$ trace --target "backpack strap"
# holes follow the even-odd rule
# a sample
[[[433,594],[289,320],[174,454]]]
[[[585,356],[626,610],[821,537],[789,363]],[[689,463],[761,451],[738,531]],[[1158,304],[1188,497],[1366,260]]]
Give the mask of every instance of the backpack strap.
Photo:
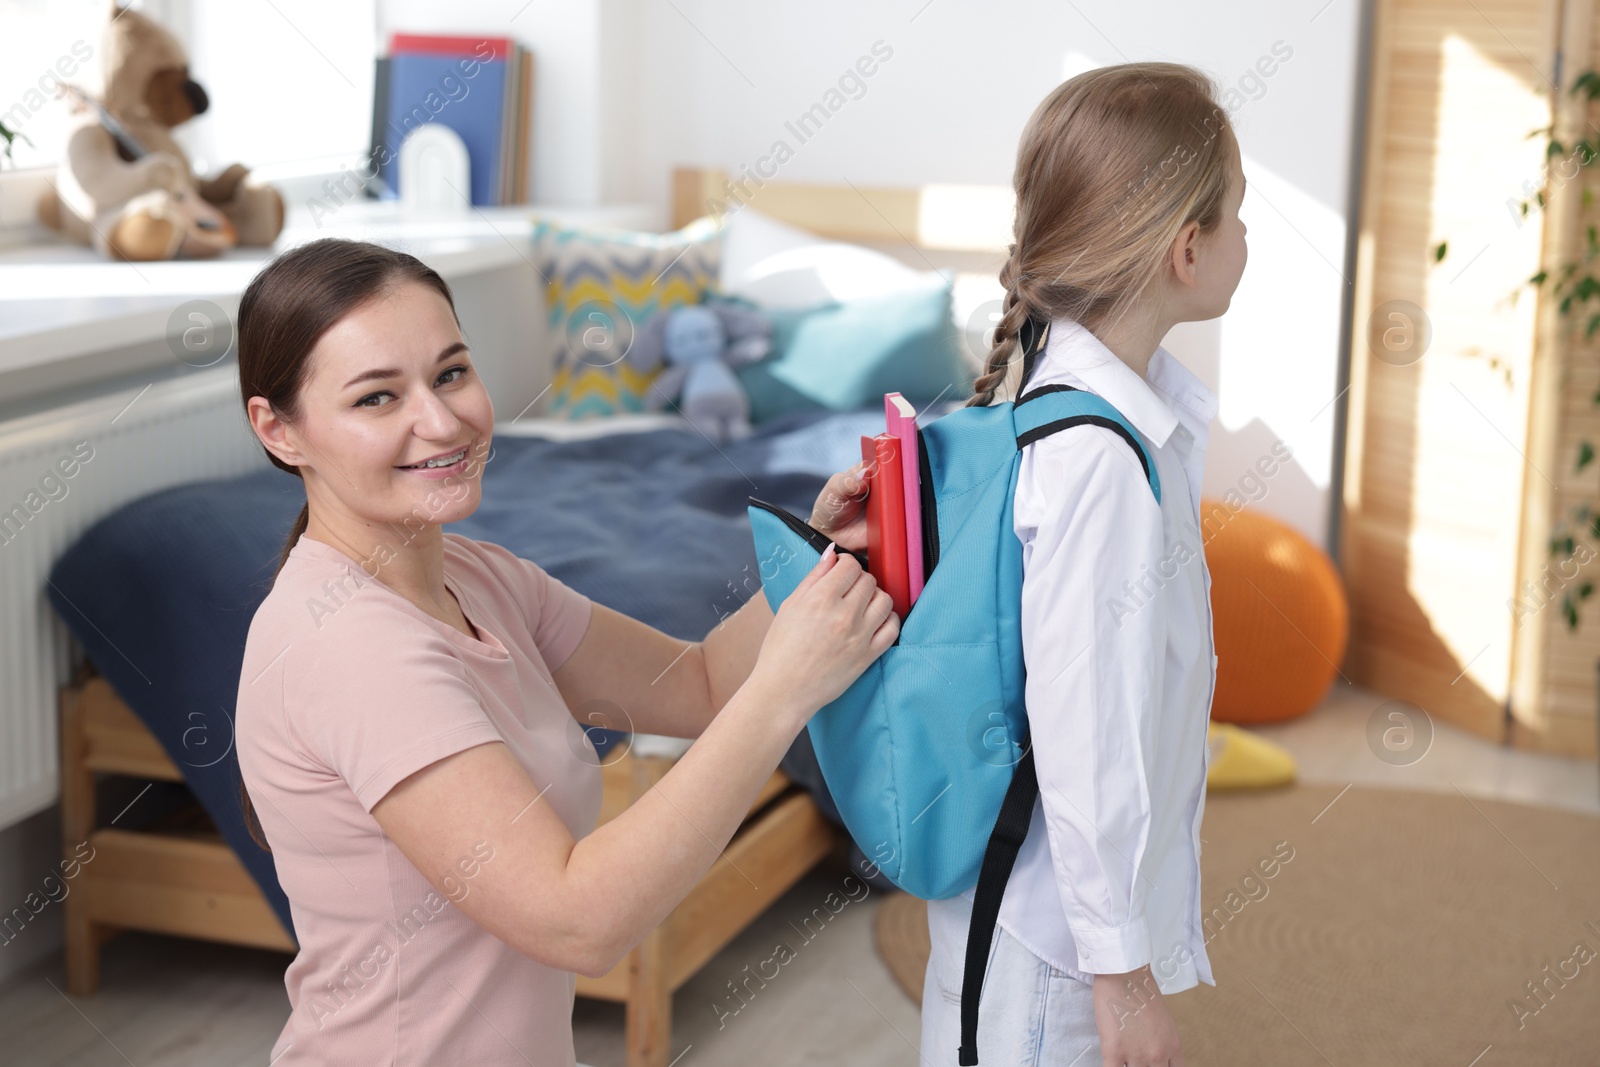
[[[968,934],[960,1008],[961,1032],[958,1061],[961,1067],[974,1067],[979,1063],[976,1044],[980,997],[1003,895],[1018,853],[1027,835],[1039,788],[1032,750],[1029,742],[1010,782],[986,848],[975,893]],[[1158,505],[1161,498],[1160,480],[1150,450],[1141,436],[1111,404],[1096,394],[1064,384],[1050,384],[1022,393],[1012,407],[1019,451],[1028,444],[1076,425],[1097,425],[1113,430],[1127,442],[1138,458]],[[1048,332],[1031,321],[1025,330],[1024,385]]]
[[[963,1067],[978,1065],[976,1041],[980,996],[1002,898],[1018,853],[1027,835],[1038,791],[1033,752],[1029,743],[1014,771],[983,858],[972,911],[967,943],[960,1008],[961,1038],[957,1061]]]
[[[1025,321],[1020,330],[1018,339],[1023,351],[1023,368],[1018,387],[1019,395],[1023,392],[1036,366],[1038,357],[1047,343],[1049,323],[1046,319],[1030,316]]]
[[[1153,455],[1143,438],[1117,409],[1097,394],[1063,384],[1050,384],[1035,389],[1020,396],[1013,406],[1013,418],[1019,450],[1036,441],[1077,425],[1097,425],[1112,430],[1124,439],[1136,456],[1158,503],[1161,498],[1161,486]]]

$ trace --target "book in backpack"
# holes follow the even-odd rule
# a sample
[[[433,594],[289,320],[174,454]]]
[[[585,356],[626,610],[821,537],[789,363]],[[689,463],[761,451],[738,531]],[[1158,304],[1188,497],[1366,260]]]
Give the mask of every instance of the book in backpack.
[[[897,887],[924,899],[948,899],[976,886],[962,997],[962,1064],[976,1064],[977,1003],[1001,897],[1027,830],[1037,792],[1024,698],[1025,670],[1021,638],[1022,546],[1014,532],[1011,514],[1023,448],[1034,441],[1080,425],[1099,425],[1119,434],[1136,455],[1159,504],[1160,486],[1152,449],[1120,413],[1102,396],[1062,384],[1025,389],[1048,335],[1047,323],[1031,319],[1022,330],[1023,373],[1017,401],[959,408],[917,430],[925,585],[901,623],[897,640],[838,698],[819,710],[807,725],[820,769],[842,818],[856,843]],[[775,612],[815,564],[832,539],[780,507],[751,497],[748,510],[766,599]]]

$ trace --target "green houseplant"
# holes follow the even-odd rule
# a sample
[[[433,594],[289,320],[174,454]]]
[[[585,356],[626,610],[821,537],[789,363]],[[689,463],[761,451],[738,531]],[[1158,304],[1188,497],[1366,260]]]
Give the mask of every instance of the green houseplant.
[[[5,140],[4,154],[7,159],[12,159],[12,152],[15,140],[19,138],[31,145],[32,141],[19,131],[12,130],[0,121],[0,137]]]
[[[1527,284],[1537,289],[1548,286],[1549,294],[1558,299],[1558,311],[1574,323],[1584,319],[1583,338],[1588,341],[1600,328],[1600,278],[1595,277],[1594,260],[1600,256],[1600,230],[1593,221],[1585,225],[1584,249],[1580,260],[1562,263],[1553,271],[1543,268],[1528,278]],[[1555,138],[1554,125],[1530,131],[1528,137],[1546,137],[1544,182],[1526,198],[1508,200],[1507,204],[1521,223],[1535,209],[1544,210],[1553,188],[1583,177],[1583,171],[1600,157],[1600,139],[1581,138],[1569,145]],[[1600,540],[1600,505],[1585,499],[1554,523],[1546,545],[1551,563],[1564,563],[1588,544],[1580,544],[1579,537],[1586,534]],[[1569,630],[1578,629],[1579,607],[1595,593],[1592,581],[1562,587],[1560,609]],[[1576,76],[1568,92],[1584,99],[1586,106],[1600,97],[1600,73],[1589,69]],[[1575,445],[1574,473],[1588,468],[1597,457],[1594,442],[1584,438]],[[1593,204],[1593,192],[1586,183],[1580,186],[1581,210],[1586,212]],[[1436,264],[1447,255],[1447,241],[1432,249]],[[1591,397],[1593,405],[1600,406],[1600,390]]]

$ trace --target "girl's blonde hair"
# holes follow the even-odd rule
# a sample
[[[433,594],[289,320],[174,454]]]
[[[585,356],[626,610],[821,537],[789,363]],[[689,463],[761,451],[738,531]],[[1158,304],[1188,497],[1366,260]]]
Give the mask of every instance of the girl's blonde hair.
[[[1021,137],[1014,177],[1016,208],[1013,244],[998,277],[1007,292],[984,373],[977,378],[967,406],[990,405],[1019,351],[1018,338],[1029,319],[1072,318],[1091,330],[1113,320],[1166,269],[1165,254],[1184,225],[1197,220],[1204,235],[1221,223],[1234,169],[1235,134],[1207,76],[1190,66],[1164,62],[1139,62],[1092,69],[1063,82],[1036,108]]]

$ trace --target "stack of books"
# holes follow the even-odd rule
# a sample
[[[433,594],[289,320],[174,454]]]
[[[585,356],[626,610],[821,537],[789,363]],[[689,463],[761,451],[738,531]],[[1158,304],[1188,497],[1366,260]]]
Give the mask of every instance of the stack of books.
[[[399,147],[412,128],[431,122],[439,122],[456,132],[465,144],[471,166],[471,203],[477,207],[526,203],[530,193],[529,168],[533,71],[532,53],[509,37],[464,37],[394,33],[387,54],[376,59],[371,156],[378,169],[377,182],[379,199],[398,199]]]
[[[914,407],[898,392],[885,393],[887,432],[872,437],[861,436],[861,456],[866,462],[863,472],[869,491],[866,502],[868,535],[868,569],[880,587],[891,595],[895,611],[902,621],[923,589],[925,579],[920,468],[921,462]]]

